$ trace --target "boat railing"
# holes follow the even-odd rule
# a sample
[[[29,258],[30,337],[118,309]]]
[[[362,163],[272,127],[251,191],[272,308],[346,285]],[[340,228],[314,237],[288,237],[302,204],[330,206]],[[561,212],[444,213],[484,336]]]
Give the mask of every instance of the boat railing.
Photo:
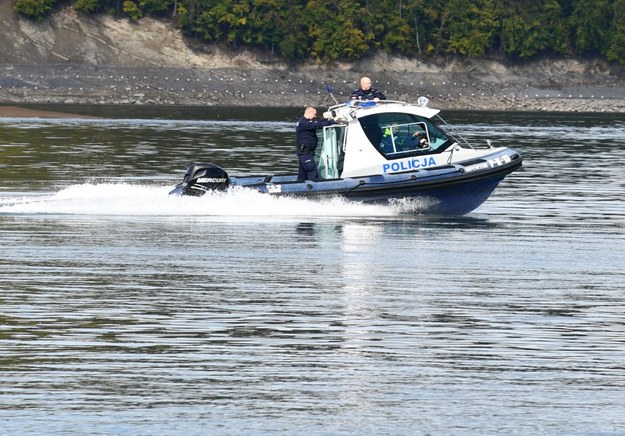
[[[330,106],[328,110],[335,110],[346,107],[351,108],[367,108],[376,106],[380,105],[395,104],[400,104],[407,105],[411,104],[405,101],[395,100],[380,100],[376,101],[372,100],[348,100],[347,102],[334,105]]]
[[[436,117],[444,127],[444,129],[448,135],[452,137],[457,143],[459,145],[464,148],[477,149],[488,149],[493,147],[491,143],[488,139],[486,145],[476,145],[471,143],[457,130],[445,120],[437,113]]]

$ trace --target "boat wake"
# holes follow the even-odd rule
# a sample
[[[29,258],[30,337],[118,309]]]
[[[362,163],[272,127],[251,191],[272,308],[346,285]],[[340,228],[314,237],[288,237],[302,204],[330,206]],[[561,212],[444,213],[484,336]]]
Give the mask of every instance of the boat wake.
[[[249,189],[234,189],[224,192],[212,192],[200,197],[168,196],[171,186],[140,185],[125,183],[101,183],[72,185],[55,193],[45,194],[3,194],[0,198],[0,214],[54,214],[77,215],[128,216],[177,216],[238,217],[390,217],[408,213],[418,213],[419,205],[413,202],[396,204],[387,206],[358,203],[341,198],[318,200],[284,197],[277,197],[259,193]]]

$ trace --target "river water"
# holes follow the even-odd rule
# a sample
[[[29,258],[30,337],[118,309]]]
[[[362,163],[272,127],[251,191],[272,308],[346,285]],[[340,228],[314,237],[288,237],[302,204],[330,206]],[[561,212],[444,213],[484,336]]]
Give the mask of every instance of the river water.
[[[524,155],[524,167],[507,178],[483,206],[463,218],[440,218],[405,214],[390,207],[272,198],[245,192],[196,198],[168,198],[167,192],[179,181],[190,161],[216,162],[233,174],[293,171],[297,163],[292,151],[294,122],[300,114],[292,109],[162,108],[77,107],[72,110],[94,116],[86,119],[0,119],[0,435],[54,435],[359,434],[544,434],[599,435],[625,434],[625,206],[622,199],[625,188],[625,116],[588,114],[453,112],[444,117],[468,139],[512,146]]]

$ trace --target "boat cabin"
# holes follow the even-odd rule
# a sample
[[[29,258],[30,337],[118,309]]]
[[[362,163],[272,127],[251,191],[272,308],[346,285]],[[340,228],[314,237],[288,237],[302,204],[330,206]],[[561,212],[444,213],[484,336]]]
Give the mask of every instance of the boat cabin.
[[[323,128],[322,145],[318,163],[320,179],[330,179],[399,172],[443,164],[440,153],[458,142],[450,136],[431,119],[440,111],[422,106],[418,106],[402,102],[384,100],[379,102],[367,101],[353,101],[329,108],[329,114],[339,121],[334,125]]]

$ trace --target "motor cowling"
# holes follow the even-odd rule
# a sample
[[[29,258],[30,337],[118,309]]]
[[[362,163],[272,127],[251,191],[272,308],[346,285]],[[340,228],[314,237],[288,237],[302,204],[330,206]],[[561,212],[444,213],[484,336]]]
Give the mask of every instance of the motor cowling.
[[[173,194],[195,196],[200,196],[209,191],[222,191],[227,189],[229,185],[229,178],[227,172],[219,166],[209,163],[195,163],[188,166],[182,182],[169,194]]]

